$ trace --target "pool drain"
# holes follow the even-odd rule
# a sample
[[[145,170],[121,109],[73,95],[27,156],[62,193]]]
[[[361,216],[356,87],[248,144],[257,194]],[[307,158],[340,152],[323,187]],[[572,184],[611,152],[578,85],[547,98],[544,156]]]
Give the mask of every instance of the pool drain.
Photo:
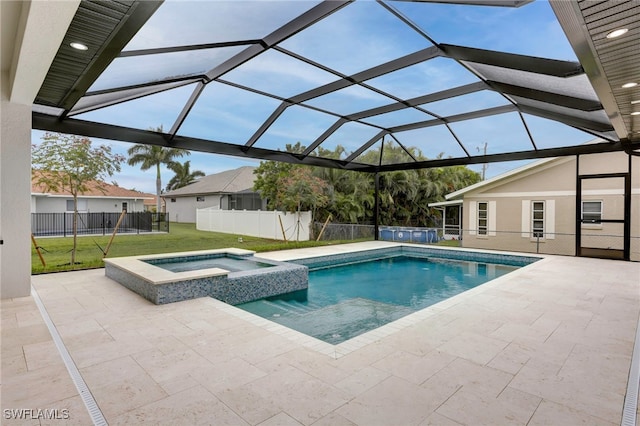
[[[631,365],[629,374],[627,390],[623,407],[622,426],[636,426],[638,395],[640,384],[640,318],[636,330],[636,336]]]
[[[70,355],[48,313],[35,288],[32,285],[31,292],[35,302],[47,327],[76,388],[87,409],[90,416],[95,426],[104,426],[108,425],[101,411],[86,384],[73,360]]]

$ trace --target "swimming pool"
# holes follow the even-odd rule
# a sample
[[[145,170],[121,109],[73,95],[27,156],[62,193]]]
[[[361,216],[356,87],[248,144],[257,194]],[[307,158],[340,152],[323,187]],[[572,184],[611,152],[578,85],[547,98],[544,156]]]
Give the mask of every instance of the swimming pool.
[[[340,264],[336,259],[323,261],[316,259],[306,261],[317,266],[310,266],[308,289],[238,305],[242,309],[331,344],[337,344],[449,298],[528,264],[531,260],[505,260],[506,264],[478,261],[437,258],[418,250],[412,253],[395,250],[390,252],[379,252],[373,259],[371,253],[344,258]]]

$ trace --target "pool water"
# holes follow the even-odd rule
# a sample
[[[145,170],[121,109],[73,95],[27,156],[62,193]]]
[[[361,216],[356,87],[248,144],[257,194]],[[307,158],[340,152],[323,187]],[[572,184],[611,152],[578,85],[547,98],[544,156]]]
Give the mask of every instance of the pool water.
[[[237,307],[332,344],[337,344],[446,299],[519,268],[519,267],[496,264],[406,256],[403,255],[309,271],[309,289],[242,304]]]
[[[174,272],[180,272],[189,271],[212,268],[220,268],[232,272],[253,270],[268,267],[272,267],[273,265],[256,261],[251,259],[237,258],[226,256],[198,256],[196,257],[190,257],[163,259],[157,259],[147,260],[146,262],[167,270]]]

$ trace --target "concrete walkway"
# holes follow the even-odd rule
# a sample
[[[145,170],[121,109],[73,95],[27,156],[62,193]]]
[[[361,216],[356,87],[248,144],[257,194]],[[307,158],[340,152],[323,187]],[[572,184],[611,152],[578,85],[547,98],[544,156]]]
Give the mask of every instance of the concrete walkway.
[[[323,425],[620,425],[640,310],[640,263],[552,256],[433,307],[355,347],[329,353],[283,328],[206,297],[157,307],[104,276],[104,270],[98,270],[33,276],[32,283],[108,424]],[[2,354],[2,424],[91,424],[90,418],[32,297],[1,301]],[[272,257],[300,256],[296,253],[277,252]],[[58,415],[59,420],[44,420],[46,413]],[[347,245],[317,250],[347,250]]]

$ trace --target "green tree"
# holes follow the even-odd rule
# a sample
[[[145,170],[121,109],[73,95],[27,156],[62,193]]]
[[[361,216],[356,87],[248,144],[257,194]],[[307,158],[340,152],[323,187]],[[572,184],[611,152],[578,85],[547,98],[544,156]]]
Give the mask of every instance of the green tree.
[[[288,176],[294,168],[299,167],[293,164],[273,161],[261,161],[259,165],[254,171],[256,178],[254,182],[254,190],[260,193],[261,197],[267,200],[267,207],[270,209],[277,209],[282,207],[278,205],[278,196],[280,181]],[[298,142],[294,145],[286,144],[286,152],[299,153],[304,151],[305,147]]]
[[[446,194],[480,181],[480,175],[463,166],[440,168],[405,170],[380,173],[380,189],[379,193],[380,209],[380,224],[393,225],[435,226],[440,216],[434,209],[427,207],[431,202],[443,201]],[[330,168],[311,167],[313,176],[325,182],[326,186],[323,190],[326,201],[315,206],[314,217],[318,220],[324,220],[331,214],[336,222],[351,223],[370,222],[374,219],[375,191],[374,174]],[[269,200],[269,208],[282,208],[278,197],[282,196],[284,179],[293,176],[296,169],[304,166],[264,161],[255,172],[257,177],[255,187],[261,194]],[[365,164],[392,164],[428,160],[416,147],[404,148],[392,141],[386,141],[383,147],[369,150],[355,160]],[[339,159],[346,155],[345,149],[339,145],[332,150],[319,147],[314,151],[315,155],[328,158]],[[287,145],[287,151],[300,153],[305,149],[299,143],[293,146]],[[443,158],[441,153],[437,158]]]
[[[74,204],[73,225],[73,247],[71,253],[71,266],[76,265],[77,232],[78,214],[77,203],[78,195],[88,190],[90,183],[104,190],[102,186],[106,177],[120,171],[120,164],[125,160],[123,156],[112,153],[111,148],[105,144],[94,148],[90,139],[78,136],[55,133],[46,133],[42,138],[42,143],[32,146],[32,166],[34,170],[35,182],[50,191],[57,191],[68,192],[72,195]]]
[[[314,177],[310,167],[294,167],[289,174],[280,179],[278,183],[277,202],[278,206],[290,211],[314,210],[325,206],[329,200],[325,193],[327,185],[321,178]]]
[[[175,174],[169,181],[166,188],[168,190],[173,190],[184,187],[191,184],[196,181],[198,177],[202,177],[206,174],[200,170],[190,171],[190,161],[187,161],[183,163],[177,162],[172,162],[168,164],[168,168],[172,170]]]
[[[328,203],[328,197],[325,193],[327,185],[323,180],[313,175],[311,168],[307,167],[297,166],[292,169],[291,173],[281,178],[278,183],[277,201],[277,205],[281,207],[286,211],[295,211],[299,215],[302,210],[311,210],[313,218],[317,209],[322,208]],[[297,240],[299,240],[299,233],[300,229],[298,223],[297,230]]]
[[[157,213],[161,212],[161,200],[160,198],[162,189],[161,178],[161,165],[168,165],[174,162],[176,158],[186,155],[191,155],[189,151],[183,149],[173,148],[169,148],[153,145],[137,144],[128,149],[128,164],[134,166],[141,163],[141,170],[145,171],[155,167],[156,171],[156,177]],[[163,132],[162,125],[154,130],[159,132]]]

